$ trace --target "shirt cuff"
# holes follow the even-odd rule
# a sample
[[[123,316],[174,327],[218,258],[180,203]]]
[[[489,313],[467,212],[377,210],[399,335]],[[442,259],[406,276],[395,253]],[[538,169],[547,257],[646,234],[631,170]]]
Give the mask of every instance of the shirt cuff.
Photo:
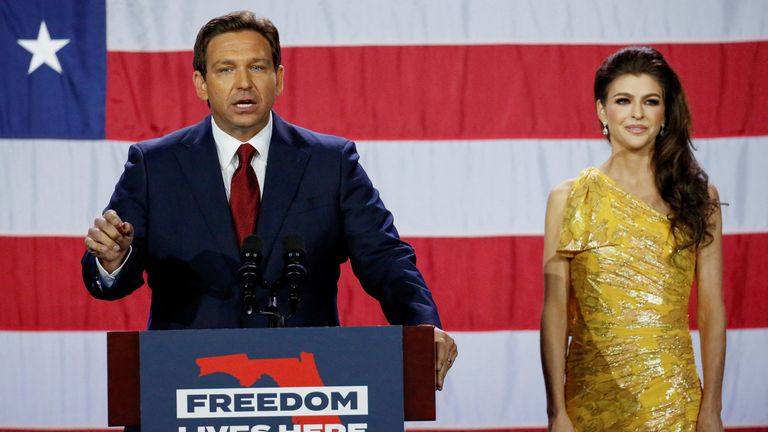
[[[99,274],[102,289],[107,289],[111,288],[126,262],[127,262],[130,256],[133,248],[129,245],[129,250],[122,264],[116,269],[112,273],[108,273],[103,267],[100,262],[100,260],[96,257],[96,264]]]

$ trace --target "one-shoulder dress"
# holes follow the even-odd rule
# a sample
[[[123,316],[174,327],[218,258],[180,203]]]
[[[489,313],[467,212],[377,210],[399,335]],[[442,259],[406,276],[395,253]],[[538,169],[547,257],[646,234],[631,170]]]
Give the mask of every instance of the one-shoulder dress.
[[[566,408],[577,431],[694,431],[701,398],[701,388],[695,364],[688,322],[688,303],[694,275],[695,252],[690,249],[676,252],[668,218],[619,186],[616,182],[596,168],[586,168],[575,181],[568,197],[557,253],[570,258],[570,284],[568,307],[568,333],[570,338],[566,364]]]

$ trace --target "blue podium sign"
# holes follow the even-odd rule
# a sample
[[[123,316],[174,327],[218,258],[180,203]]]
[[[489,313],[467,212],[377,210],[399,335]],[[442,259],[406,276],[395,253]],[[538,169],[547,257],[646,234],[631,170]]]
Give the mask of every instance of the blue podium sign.
[[[336,432],[403,431],[403,364],[401,327],[356,327],[352,328],[302,328],[153,331],[140,333],[141,424],[143,432]]]

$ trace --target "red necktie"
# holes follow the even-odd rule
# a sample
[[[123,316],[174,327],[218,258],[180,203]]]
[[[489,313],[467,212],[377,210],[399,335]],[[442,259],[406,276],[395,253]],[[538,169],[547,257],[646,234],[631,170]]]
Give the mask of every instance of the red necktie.
[[[241,145],[236,152],[239,160],[239,164],[235,171],[231,181],[230,200],[230,206],[238,245],[238,249],[241,246],[245,237],[254,232],[259,211],[260,203],[260,191],[257,177],[251,163],[252,158],[257,152],[254,147],[247,143]]]

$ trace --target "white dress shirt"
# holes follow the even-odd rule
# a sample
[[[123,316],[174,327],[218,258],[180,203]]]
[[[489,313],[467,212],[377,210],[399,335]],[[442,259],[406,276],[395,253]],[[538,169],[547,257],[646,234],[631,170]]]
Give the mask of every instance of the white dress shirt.
[[[272,116],[270,111],[269,122],[265,127],[249,140],[242,142],[222,131],[211,116],[212,131],[213,137],[216,144],[219,162],[226,191],[227,197],[229,200],[231,185],[231,181],[239,162],[236,152],[241,144],[249,143],[257,150],[257,154],[252,159],[251,164],[256,174],[258,181],[261,194],[263,197],[264,184],[269,147],[272,134]]]

